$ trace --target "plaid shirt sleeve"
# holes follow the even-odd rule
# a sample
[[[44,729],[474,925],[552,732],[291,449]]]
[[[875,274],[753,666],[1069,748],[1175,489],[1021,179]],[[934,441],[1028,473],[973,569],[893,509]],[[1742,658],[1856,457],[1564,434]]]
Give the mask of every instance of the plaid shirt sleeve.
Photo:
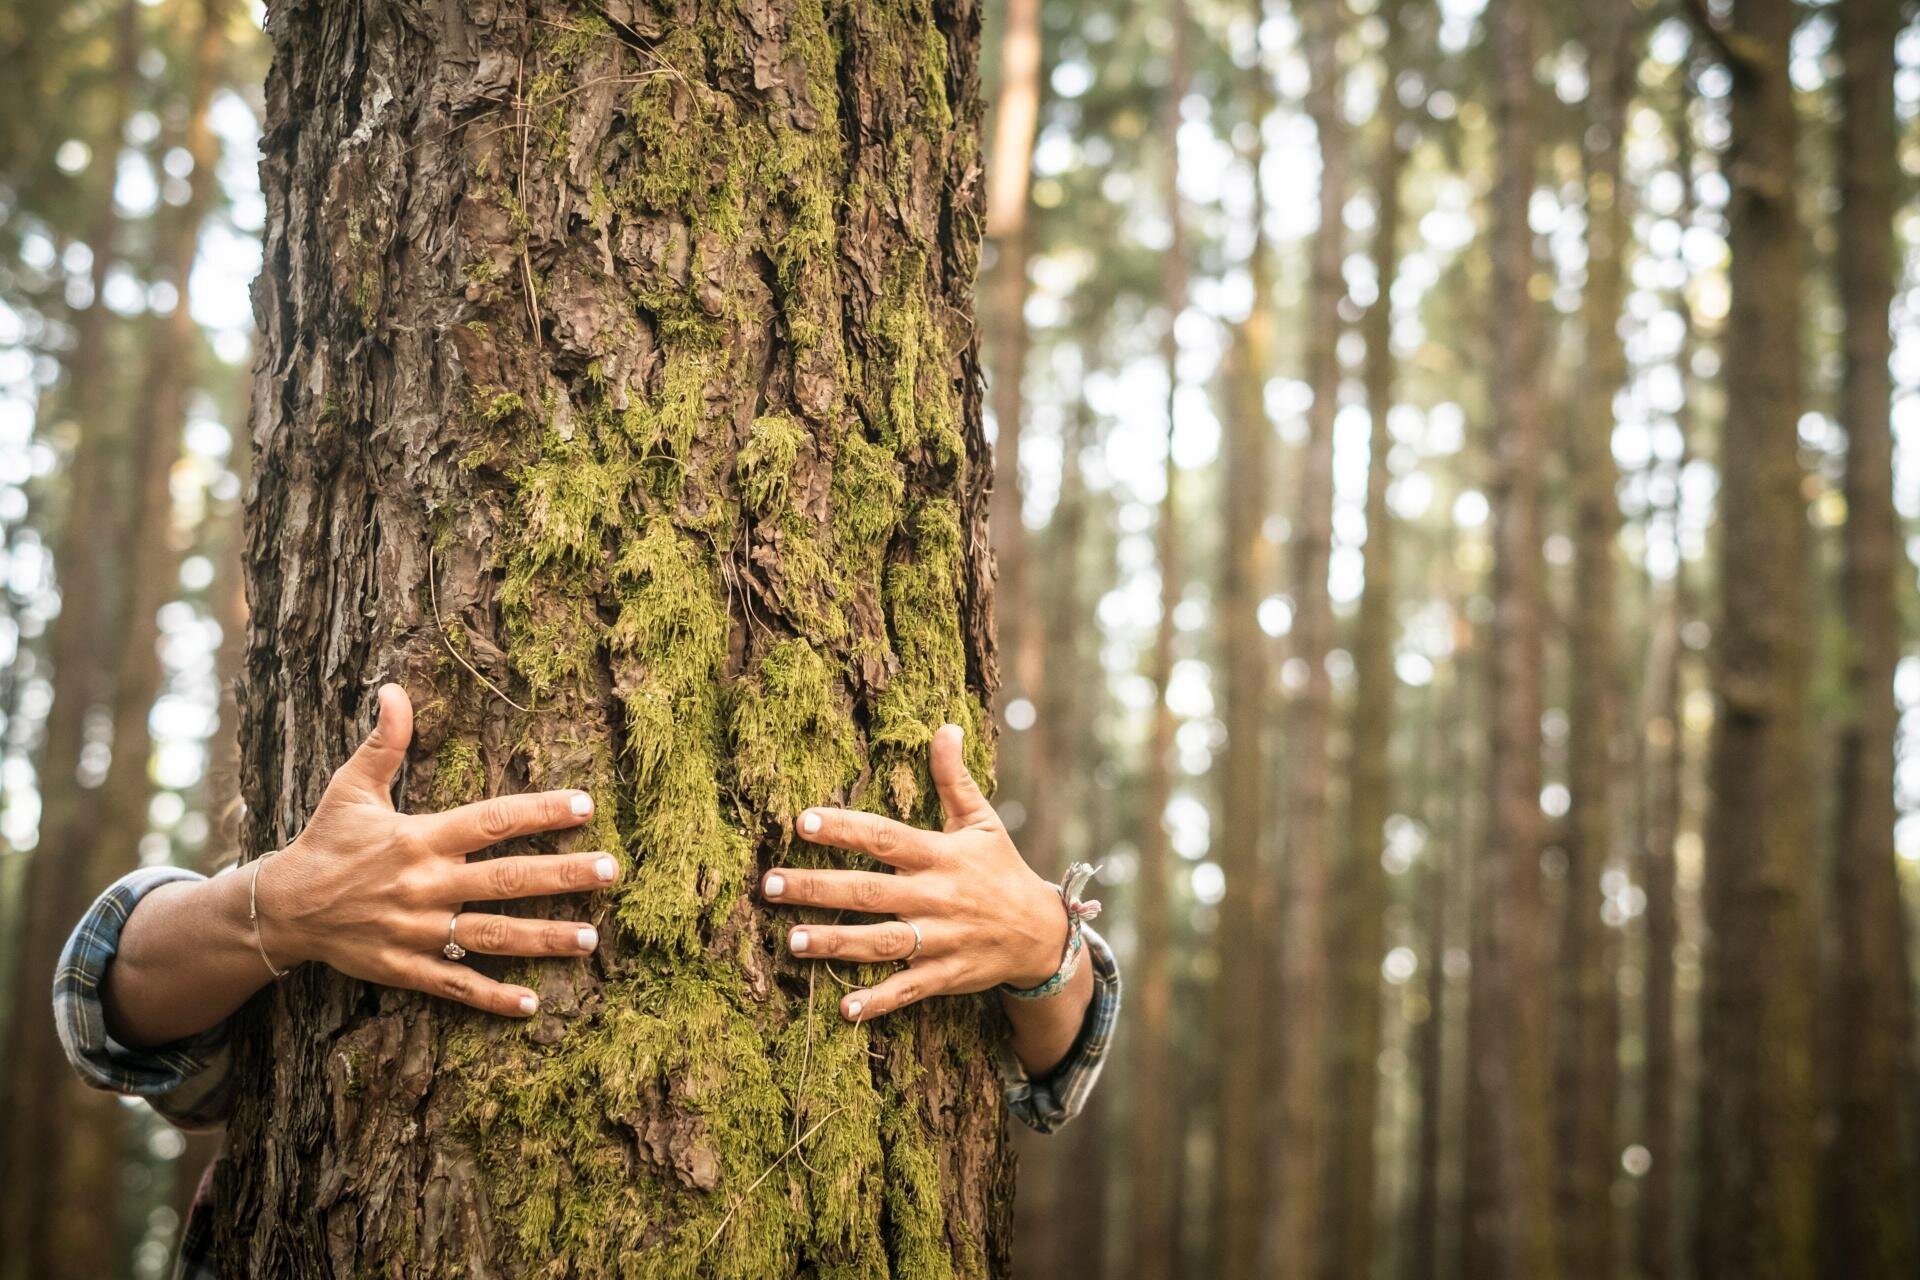
[[[1002,1044],[999,1060],[1007,1105],[1015,1117],[1037,1132],[1051,1134],[1079,1114],[1099,1079],[1117,1023],[1121,1002],[1121,982],[1117,964],[1109,945],[1091,927],[1081,927],[1094,981],[1092,997],[1079,1034],[1064,1060],[1046,1076],[1037,1078],[1028,1073],[1008,1046]]]
[[[183,1129],[213,1128],[222,1124],[229,1110],[227,1032],[224,1022],[194,1037],[150,1049],[134,1049],[119,1044],[107,1033],[100,991],[105,975],[119,949],[121,933],[135,905],[150,891],[169,882],[204,879],[198,873],[171,865],[137,869],[113,884],[96,899],[69,937],[56,970],[52,998],[56,1029],[69,1062],[85,1083],[97,1089],[145,1099],[163,1118]]]

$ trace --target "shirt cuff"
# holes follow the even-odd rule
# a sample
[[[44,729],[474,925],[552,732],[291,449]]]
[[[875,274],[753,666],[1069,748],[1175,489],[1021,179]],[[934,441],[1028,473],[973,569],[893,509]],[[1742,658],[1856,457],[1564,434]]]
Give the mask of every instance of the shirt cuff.
[[[217,1126],[227,1115],[227,1026],[224,1022],[196,1036],[146,1050],[122,1046],[108,1034],[100,992],[106,974],[119,949],[122,932],[134,908],[146,894],[166,883],[204,880],[199,873],[170,865],[137,869],[114,883],[94,901],[67,941],[56,970],[52,995],[54,1017],[60,1041],[73,1070],[92,1088],[146,1099],[164,1118],[185,1129]]]
[[[1030,1074],[1005,1042],[1001,1046],[998,1059],[1007,1104],[1014,1117],[1038,1132],[1051,1134],[1080,1113],[1100,1076],[1117,1023],[1121,1002],[1121,979],[1111,948],[1091,927],[1082,926],[1083,942],[1094,980],[1093,993],[1080,1030],[1065,1058],[1048,1075],[1037,1077]]]

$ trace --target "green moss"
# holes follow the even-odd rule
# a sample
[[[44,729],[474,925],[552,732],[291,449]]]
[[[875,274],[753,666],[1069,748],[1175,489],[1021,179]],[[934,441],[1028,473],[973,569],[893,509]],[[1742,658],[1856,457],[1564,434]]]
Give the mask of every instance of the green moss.
[[[830,802],[857,778],[862,762],[855,727],[839,680],[827,661],[802,639],[783,640],[770,648],[736,695],[728,729],[735,776],[750,805],[784,834],[806,806]]]
[[[932,317],[926,298],[928,287],[924,262],[914,253],[898,266],[889,282],[883,306],[876,308],[871,324],[882,345],[885,364],[877,406],[885,435],[904,456],[926,447],[941,465],[953,465],[964,452],[957,398],[949,376],[946,338]]]
[[[800,447],[806,438],[805,428],[787,415],[767,415],[755,420],[737,460],[743,494],[750,509],[765,514],[784,504]]]
[[[435,768],[428,792],[430,806],[437,811],[483,799],[487,793],[487,776],[479,745],[473,739],[458,736],[448,738],[435,756]]]

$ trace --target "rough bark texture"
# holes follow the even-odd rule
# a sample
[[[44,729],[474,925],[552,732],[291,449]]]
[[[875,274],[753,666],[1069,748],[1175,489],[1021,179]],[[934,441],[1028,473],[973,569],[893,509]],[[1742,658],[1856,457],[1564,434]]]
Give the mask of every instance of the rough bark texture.
[[[1720,460],[1720,579],[1723,598],[1715,655],[1716,714],[1707,838],[1707,987],[1703,1017],[1706,1092],[1702,1160],[1703,1270],[1707,1275],[1779,1280],[1811,1274],[1814,1213],[1812,1038],[1814,782],[1808,748],[1811,622],[1809,541],[1796,429],[1801,409],[1802,230],[1797,219],[1796,122],[1788,62],[1797,6],[1790,0],[1743,0],[1734,8],[1738,29],[1726,39],[1732,82],[1728,154],[1731,304],[1726,330],[1727,410]]]
[[[1269,679],[1266,641],[1255,616],[1271,563],[1262,529],[1269,491],[1270,422],[1263,399],[1273,346],[1272,268],[1263,227],[1266,204],[1257,179],[1265,152],[1257,128],[1250,158],[1256,189],[1250,271],[1253,287],[1250,311],[1235,333],[1228,353],[1222,456],[1222,541],[1216,607],[1221,648],[1226,743],[1219,761],[1220,825],[1215,847],[1226,880],[1216,936],[1219,972],[1232,978],[1216,982],[1215,1051],[1220,1067],[1215,1139],[1213,1274],[1223,1280],[1253,1280],[1261,1274],[1260,1242],[1268,1216],[1264,1126],[1256,1120],[1268,1111],[1267,989],[1275,913],[1271,872],[1263,855],[1266,711]],[[1271,86],[1262,58],[1256,58],[1250,76],[1251,119],[1263,123],[1271,105]],[[1253,17],[1264,18],[1264,0],[1253,0]]]
[[[1179,521],[1181,478],[1174,451],[1180,346],[1176,321],[1187,305],[1189,288],[1184,209],[1179,187],[1179,107],[1189,84],[1190,19],[1185,0],[1170,0],[1171,51],[1161,127],[1162,201],[1170,238],[1162,260],[1161,303],[1165,318],[1159,349],[1167,383],[1164,485],[1156,532],[1156,562],[1160,573],[1159,611],[1149,671],[1156,696],[1144,763],[1139,823],[1136,926],[1134,1067],[1130,1148],[1131,1192],[1126,1273],[1136,1280],[1174,1280],[1178,1267],[1179,1186],[1176,1171],[1183,1159],[1174,1070],[1172,875],[1170,837],[1164,816],[1170,801],[1176,724],[1168,696],[1175,655],[1175,613],[1184,590]]]
[[[1910,1136],[1912,996],[1905,946],[1905,922],[1894,847],[1894,769],[1899,710],[1891,691],[1901,650],[1898,585],[1907,571],[1893,494],[1889,312],[1896,278],[1894,231],[1897,185],[1894,45],[1900,23],[1893,6],[1852,4],[1837,11],[1843,59],[1838,273],[1846,321],[1842,409],[1847,441],[1843,595],[1849,645],[1847,718],[1842,727],[1832,905],[1838,942],[1830,1080],[1834,1124],[1825,1157],[1821,1266],[1825,1275],[1873,1280],[1914,1274],[1915,1250],[1904,1145]]]
[[[1614,401],[1626,382],[1624,350],[1619,334],[1629,230],[1622,167],[1626,114],[1635,83],[1634,0],[1598,0],[1587,9],[1590,90],[1586,118],[1587,278],[1583,304],[1583,357],[1579,402],[1570,422],[1568,456],[1575,528],[1575,587],[1568,621],[1572,689],[1568,762],[1571,802],[1566,837],[1567,875],[1557,963],[1560,992],[1555,1091],[1558,1242],[1568,1276],[1604,1276],[1612,1268],[1614,1207],[1609,1193],[1618,1168],[1618,931],[1603,921],[1603,877],[1614,860],[1617,708],[1617,543],[1619,528],[1618,470],[1613,457]]]
[[[11,1120],[0,1140],[0,1219],[0,1275],[38,1280],[93,1280],[109,1267],[114,1234],[99,1227],[117,1206],[118,1109],[75,1079],[60,1050],[48,1002],[64,937],[99,887],[99,871],[114,864],[95,859],[98,777],[81,777],[82,754],[93,737],[89,723],[110,700],[119,543],[112,523],[95,517],[113,507],[114,455],[112,318],[103,296],[109,273],[121,263],[123,225],[112,194],[113,165],[106,163],[84,236],[92,255],[90,304],[74,319],[74,343],[63,359],[65,380],[56,397],[51,422],[71,425],[77,436],[67,473],[67,512],[53,543],[62,610],[52,623],[48,649],[54,686],[37,771],[42,803],[37,844],[27,861],[21,885],[18,935],[10,939],[12,990],[0,1111]],[[115,77],[97,144],[103,155],[113,155],[131,108],[139,44],[139,5],[128,0],[113,15]]]
[[[1288,656],[1305,667],[1287,710],[1284,775],[1283,912],[1277,945],[1283,1025],[1268,1034],[1279,1047],[1280,1122],[1276,1130],[1275,1189],[1277,1204],[1270,1238],[1271,1274],[1293,1280],[1316,1277],[1324,1242],[1325,1130],[1329,966],[1327,952],[1331,829],[1330,808],[1333,689],[1326,659],[1334,644],[1334,621],[1327,579],[1333,532],[1333,433],[1341,380],[1339,356],[1348,188],[1347,132],[1340,97],[1344,82],[1338,46],[1345,26],[1340,3],[1327,3],[1302,11],[1302,32],[1311,80],[1306,103],[1317,133],[1321,170],[1305,321],[1304,375],[1312,392],[1298,477],[1287,581],[1295,607]]]
[[[1379,101],[1372,179],[1376,211],[1372,251],[1378,294],[1361,323],[1367,349],[1364,373],[1370,432],[1366,506],[1365,577],[1353,643],[1355,671],[1345,853],[1336,870],[1334,957],[1336,965],[1330,1073],[1332,1116],[1326,1187],[1331,1241],[1324,1257],[1327,1280],[1368,1276],[1374,1254],[1376,1161],[1374,1141],[1379,1089],[1381,974],[1387,890],[1381,855],[1393,798],[1389,756],[1395,718],[1396,528],[1388,503],[1391,439],[1387,427],[1395,390],[1396,362],[1392,348],[1392,291],[1398,270],[1403,204],[1400,180],[1407,152],[1397,86],[1389,82]],[[1387,30],[1380,57],[1391,79],[1405,57],[1405,6],[1402,0],[1386,0],[1378,13]]]
[[[242,748],[249,853],[286,842],[365,726],[375,681],[399,679],[416,699],[416,744],[399,796],[414,809],[525,788],[583,785],[601,800],[577,847],[616,849],[628,868],[617,890],[583,902],[528,904],[595,920],[605,941],[592,959],[505,965],[543,993],[542,1014],[515,1026],[309,970],[254,1004],[237,1048],[244,1096],[216,1188],[220,1265],[231,1276],[938,1277],[1006,1274],[1011,1172],[986,1005],[943,1000],[872,1026],[840,1021],[835,978],[784,958],[784,921],[750,903],[747,890],[770,860],[840,861],[785,834],[804,805],[838,799],[926,822],[938,811],[923,764],[932,729],[958,720],[982,770],[993,676],[985,451],[970,304],[979,233],[977,10],[964,0],[914,0],[830,10],[811,0],[722,7],[688,4],[291,5],[275,8],[262,179],[268,203],[248,533],[250,628]]]
[[[1536,121],[1532,0],[1501,0],[1487,9],[1497,53],[1499,156],[1493,244],[1495,305],[1502,327],[1495,353],[1494,614],[1491,634],[1489,828],[1477,878],[1471,1025],[1474,1126],[1469,1131],[1470,1274],[1512,1280],[1550,1280],[1559,1273],[1554,1240],[1547,945],[1540,867],[1545,831],[1540,804],[1545,610],[1541,479],[1545,460],[1541,320],[1530,290],[1535,263],[1528,211],[1535,180]]]

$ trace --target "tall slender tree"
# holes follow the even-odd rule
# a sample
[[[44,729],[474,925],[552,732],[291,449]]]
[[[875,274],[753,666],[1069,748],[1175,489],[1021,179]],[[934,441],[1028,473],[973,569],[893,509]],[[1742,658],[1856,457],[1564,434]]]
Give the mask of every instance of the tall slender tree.
[[[1583,304],[1583,356],[1578,408],[1570,417],[1568,452],[1575,531],[1575,589],[1568,621],[1572,686],[1568,763],[1571,799],[1566,844],[1567,870],[1558,964],[1562,990],[1554,1104],[1556,1114],[1558,1226],[1566,1275],[1603,1276],[1612,1264],[1614,1207],[1609,1192],[1618,1163],[1618,932],[1603,920],[1603,879],[1613,859],[1619,776],[1615,768],[1617,723],[1617,547],[1620,513],[1613,448],[1614,404],[1625,383],[1624,348],[1619,334],[1629,224],[1622,166],[1625,127],[1636,72],[1634,0],[1599,0],[1585,8],[1589,74],[1586,117],[1587,280]]]
[[[1716,704],[1706,853],[1707,981],[1702,1028],[1706,1081],[1701,1166],[1702,1269],[1707,1275],[1792,1280],[1811,1275],[1815,1209],[1812,1037],[1814,787],[1810,754],[1811,610],[1809,540],[1797,431],[1802,405],[1802,231],[1798,218],[1797,134],[1789,58],[1798,7],[1792,0],[1739,0],[1731,28],[1721,28],[1701,4],[1699,30],[1716,45],[1731,74],[1728,157],[1731,300],[1725,342],[1727,411],[1720,448],[1720,613],[1714,658]]]
[[[1913,1275],[1916,1258],[1905,1144],[1910,1140],[1912,990],[1894,845],[1894,765],[1899,713],[1892,684],[1902,648],[1898,586],[1909,575],[1893,496],[1889,311],[1897,275],[1894,236],[1898,178],[1894,100],[1896,5],[1853,5],[1836,11],[1842,60],[1837,271],[1846,327],[1841,411],[1847,435],[1842,591],[1848,638],[1847,705],[1839,743],[1839,783],[1831,901],[1837,942],[1833,1039],[1830,1048],[1833,1123],[1825,1154],[1821,1267],[1824,1276],[1869,1279]]]
[[[1366,515],[1365,576],[1354,639],[1355,677],[1345,850],[1336,871],[1337,930],[1331,940],[1337,965],[1330,1072],[1333,1130],[1328,1146],[1327,1221],[1335,1239],[1326,1253],[1327,1280],[1368,1274],[1377,1234],[1375,1132],[1379,1089],[1380,989],[1387,887],[1381,860],[1384,831],[1394,803],[1390,759],[1398,681],[1394,670],[1397,600],[1395,520],[1388,503],[1392,443],[1387,424],[1394,400],[1397,362],[1392,348],[1393,290],[1398,274],[1408,124],[1397,84],[1406,50],[1406,0],[1385,0],[1378,12],[1386,32],[1380,55],[1384,80],[1375,126],[1377,142],[1372,178],[1376,211],[1371,251],[1377,293],[1361,324],[1366,343],[1365,388],[1370,424]]]
[[[1162,259],[1160,356],[1167,384],[1163,488],[1156,530],[1156,561],[1159,573],[1159,609],[1150,664],[1155,699],[1143,767],[1137,899],[1138,956],[1134,966],[1135,1034],[1130,1160],[1132,1199],[1129,1216],[1128,1273],[1136,1280],[1174,1280],[1180,1258],[1177,1166],[1182,1158],[1174,1071],[1172,873],[1166,815],[1171,798],[1175,719],[1168,697],[1175,654],[1175,614],[1184,590],[1180,530],[1181,471],[1175,450],[1179,388],[1179,318],[1188,301],[1188,269],[1184,209],[1180,188],[1179,135],[1182,105],[1189,81],[1190,21],[1185,0],[1169,0],[1169,70],[1161,120],[1162,201],[1168,225],[1168,244]]]
[[[1470,1006],[1475,1124],[1467,1138],[1481,1153],[1469,1160],[1472,1275],[1548,1280],[1560,1274],[1554,1239],[1547,943],[1540,863],[1546,837],[1540,804],[1544,602],[1542,483],[1546,452],[1542,373],[1542,322],[1532,290],[1535,262],[1529,213],[1535,180],[1537,98],[1533,0],[1500,0],[1487,9],[1495,51],[1498,155],[1492,250],[1495,308],[1503,321],[1494,356],[1494,571],[1490,695],[1489,827],[1476,881],[1474,984]]]

